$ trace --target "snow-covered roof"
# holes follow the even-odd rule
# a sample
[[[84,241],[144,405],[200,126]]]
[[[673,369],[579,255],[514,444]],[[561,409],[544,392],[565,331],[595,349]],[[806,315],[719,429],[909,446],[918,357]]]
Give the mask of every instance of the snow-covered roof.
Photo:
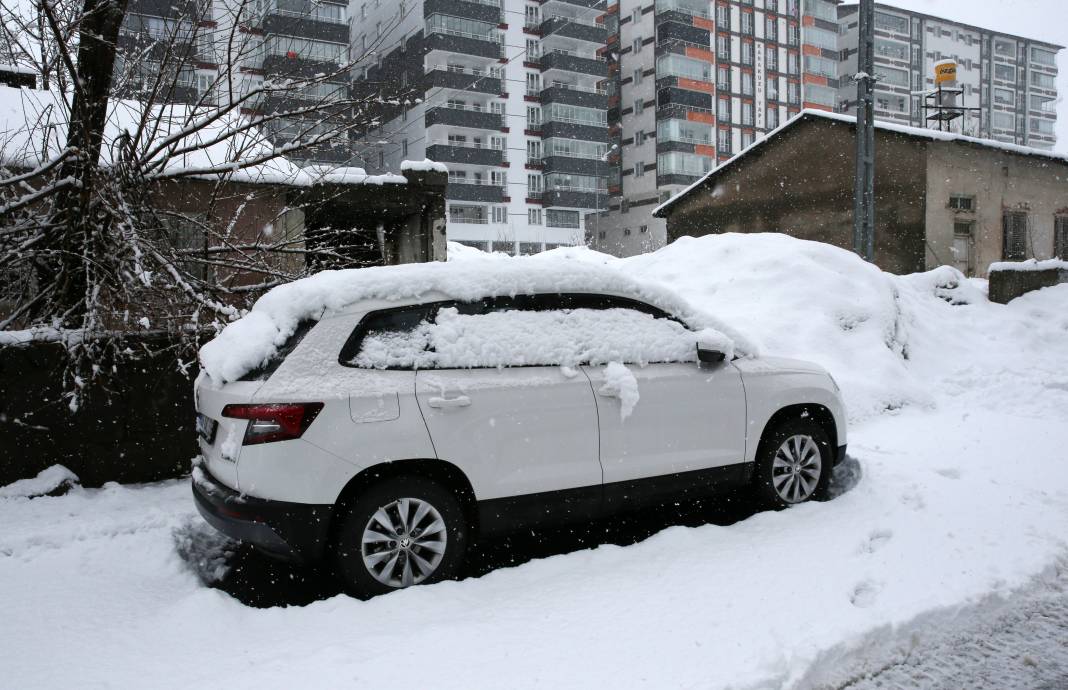
[[[855,125],[857,117],[814,109],[803,109],[802,111],[719,166],[715,168],[668,200],[653,209],[653,215],[659,217],[675,203],[737,163],[752,152],[768,145],[776,136],[789,129],[802,120],[824,119]],[[897,133],[913,137],[937,141],[964,143],[1021,155],[1040,157],[1068,164],[1068,154],[964,135],[876,120],[874,125],[877,130]]]
[[[368,175],[362,168],[321,166],[301,167],[285,156],[276,154],[277,150],[260,127],[249,127],[249,120],[233,111],[219,116],[218,108],[201,108],[180,104],[155,105],[146,115],[145,104],[135,100],[111,99],[100,159],[103,166],[111,166],[117,142],[124,133],[137,137],[139,129],[145,131],[136,143],[137,154],[161,165],[152,173],[157,176],[181,173],[198,177],[226,179],[241,182],[305,186],[321,183],[348,184],[404,184],[408,179],[398,174]],[[56,91],[22,89],[0,86],[0,164],[19,168],[32,169],[56,157],[64,149],[69,107],[64,95]],[[425,161],[411,164],[413,171],[425,166],[437,171],[440,165]],[[262,159],[250,165],[242,164]]]
[[[698,311],[671,289],[632,278],[608,266],[562,257],[542,259],[535,256],[518,258],[507,261],[485,260],[426,263],[327,271],[272,289],[257,301],[247,314],[226,326],[218,336],[200,348],[200,360],[203,370],[217,383],[236,380],[272,357],[301,321],[320,318],[326,312],[335,312],[365,300],[409,302],[421,299],[452,299],[467,302],[489,297],[545,293],[580,292],[629,296],[653,305],[677,317],[696,330],[708,329],[722,335],[738,354],[756,355],[756,345],[713,317]]]
[[[28,75],[37,75],[38,71],[29,67],[13,64],[0,64],[0,71]]]

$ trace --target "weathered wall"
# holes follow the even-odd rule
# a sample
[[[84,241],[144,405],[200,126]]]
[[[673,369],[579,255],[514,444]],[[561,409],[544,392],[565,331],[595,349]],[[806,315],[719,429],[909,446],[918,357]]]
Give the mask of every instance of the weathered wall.
[[[991,271],[989,275],[989,299],[993,302],[1004,304],[1020,296],[1029,292],[1063,283],[1068,283],[1068,270],[1052,268],[1045,270],[999,270]]]
[[[852,216],[855,142],[853,124],[828,120],[802,120],[741,157],[716,176],[712,188],[700,188],[673,206],[668,221],[668,242],[681,236],[731,232],[782,232],[798,238],[824,242],[852,250]],[[898,274],[924,270],[924,192],[925,184],[924,143],[889,131],[876,131],[875,216],[876,245],[875,262],[884,269]]]
[[[93,396],[72,416],[62,395],[62,352],[60,344],[39,344],[0,347],[0,486],[33,475],[58,462],[75,472],[86,486],[98,486],[108,481],[143,482],[178,476],[189,470],[189,462],[196,452],[192,390],[196,366],[192,364],[189,376],[182,375],[172,355],[162,355],[123,366],[110,383],[113,394]],[[137,349],[138,343],[131,340],[130,346]]]
[[[944,264],[956,265],[963,270],[970,267],[973,275],[985,276],[990,263],[1003,260],[1003,210],[1024,211],[1030,216],[1026,258],[1051,259],[1054,251],[1054,219],[1056,215],[1068,215],[1068,164],[1040,158],[958,143],[933,142],[928,145],[928,197],[926,220],[928,244],[926,262],[928,268]],[[973,222],[971,257],[957,257],[953,251],[954,221]],[[975,208],[973,212],[962,212],[949,207],[951,195],[974,196]]]

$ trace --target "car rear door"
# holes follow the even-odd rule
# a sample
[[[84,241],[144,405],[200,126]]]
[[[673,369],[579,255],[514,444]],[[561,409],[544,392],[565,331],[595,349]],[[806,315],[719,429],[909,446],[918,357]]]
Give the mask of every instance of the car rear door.
[[[412,319],[392,318],[415,329],[414,335],[403,336],[395,332],[384,340],[369,331],[364,349],[373,357],[385,356],[395,365],[415,364],[415,395],[438,458],[459,466],[472,484],[478,502],[529,497],[542,506],[553,506],[551,492],[566,502],[568,510],[595,511],[599,506],[602,475],[598,455],[597,405],[588,378],[577,369],[565,369],[558,366],[531,366],[508,354],[522,351],[523,330],[500,328],[483,322],[525,305],[511,299],[466,304],[440,303]],[[444,359],[418,331],[430,323],[448,332],[456,347]],[[446,324],[439,315],[443,309],[454,317]],[[473,353],[473,344],[478,344],[481,353]],[[492,337],[481,337],[488,327]]]

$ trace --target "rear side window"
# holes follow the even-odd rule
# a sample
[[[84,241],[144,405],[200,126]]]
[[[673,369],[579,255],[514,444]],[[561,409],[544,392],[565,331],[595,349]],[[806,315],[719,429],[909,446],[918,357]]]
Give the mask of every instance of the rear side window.
[[[491,299],[476,303],[439,303],[373,313],[365,317],[344,347],[340,359],[344,365],[377,369],[449,369],[533,366],[571,366],[619,361],[638,364],[696,360],[695,333],[662,312],[642,303],[590,295],[536,295]]]
[[[238,380],[243,381],[263,381],[268,379],[278,368],[286,358],[299,344],[307,334],[318,322],[314,320],[305,320],[300,322],[290,337],[278,348],[273,356],[263,364],[247,373]]]

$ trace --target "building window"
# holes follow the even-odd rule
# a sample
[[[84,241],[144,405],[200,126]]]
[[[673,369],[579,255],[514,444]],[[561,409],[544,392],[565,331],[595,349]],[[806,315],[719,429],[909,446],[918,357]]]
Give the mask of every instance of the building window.
[[[635,7],[632,13],[632,22],[636,25],[640,23],[642,15],[642,11],[640,7]]]
[[[794,46],[798,45],[798,26],[790,22],[787,27],[787,41],[789,45]]]
[[[533,226],[534,225],[542,226],[542,209],[528,209],[528,224]]]
[[[634,146],[640,146],[645,140],[645,134],[643,129],[639,129],[635,131],[634,140]]]
[[[716,9],[716,20],[717,28],[728,32],[730,28],[730,16],[729,7],[725,4],[717,4]]]
[[[1063,260],[1068,260],[1068,216],[1055,216],[1054,235],[1054,246],[1055,256]]]
[[[1056,79],[1054,75],[1037,72],[1031,72],[1031,85],[1040,88],[1052,90],[1056,88]]]
[[[717,59],[730,61],[730,37],[726,35],[717,35],[716,40],[716,49]]]
[[[765,48],[766,54],[765,64],[768,71],[778,71],[778,49],[773,46],[768,46]]]
[[[752,102],[742,102],[742,124],[746,126],[753,126],[753,112],[754,108]]]
[[[507,207],[503,206],[492,206],[492,222],[495,224],[505,224],[507,221]]]
[[[742,148],[744,149],[750,147],[754,142],[754,133],[750,131],[742,131]]]
[[[731,150],[731,133],[729,128],[720,128],[717,132],[717,147],[720,154],[729,154]]]
[[[1028,215],[1024,212],[1009,211],[1003,214],[1003,259],[1009,261],[1019,261],[1026,259],[1027,229]]]
[[[949,200],[949,208],[958,211],[965,211],[970,212],[974,211],[974,197],[965,195],[952,195]]]
[[[741,14],[741,30],[743,34],[751,35],[754,31],[754,14],[751,12],[742,11]]]
[[[767,99],[772,101],[779,100],[778,89],[778,79],[773,77],[767,80],[766,85]]]
[[[730,91],[730,70],[728,66],[721,65],[717,67],[717,89],[724,91]]]
[[[752,42],[748,41],[742,41],[742,63],[748,65],[752,65],[754,57],[754,46]]]
[[[718,101],[717,118],[723,122],[730,122],[730,100],[727,98],[720,98]]]
[[[788,74],[793,75],[798,74],[798,54],[790,51],[787,55],[788,58],[787,63],[787,68]]]
[[[1049,119],[1032,117],[1030,120],[1030,132],[1050,136],[1054,136],[1055,132],[1055,120]]]
[[[541,122],[541,109],[537,106],[527,106],[527,129],[539,129]]]
[[[997,55],[1005,57],[1014,58],[1016,54],[1015,44],[1012,42],[1007,40],[995,39],[994,44],[994,51]]]
[[[754,92],[754,78],[752,73],[747,71],[742,71],[742,94],[748,96],[752,96]]]
[[[1009,89],[999,88],[993,88],[994,103],[998,104],[1011,106],[1015,105],[1015,91]]]
[[[528,192],[527,194],[528,198],[538,199],[541,198],[543,188],[542,185],[542,176],[535,174],[528,174]]]
[[[635,99],[633,107],[633,111],[635,115],[641,115],[644,110],[644,102],[640,99]]]
[[[402,155],[407,158],[409,150],[408,145],[408,141],[409,140],[406,139],[402,140]]]
[[[776,18],[770,15],[766,15],[765,20],[765,38],[770,41],[777,41],[777,22]]]
[[[632,49],[635,54],[640,52],[642,47],[642,39],[640,36],[633,39]]]
[[[1031,61],[1038,64],[1052,67],[1056,66],[1056,52],[1036,47],[1031,47]]]
[[[909,21],[907,17],[876,11],[874,23],[875,28],[907,35],[909,32]]]
[[[639,67],[634,69],[633,76],[633,84],[636,86],[641,84],[643,74],[642,69],[643,68]]]
[[[1014,131],[1015,129],[1015,114],[997,111],[992,112],[992,123],[994,128],[1003,130]]]
[[[1016,78],[1016,70],[1014,66],[997,63],[994,66],[994,76],[996,80],[1014,82]]]
[[[640,160],[634,163],[633,169],[633,173],[634,177],[638,178],[644,176],[644,165]]]
[[[774,106],[768,106],[766,114],[766,127],[768,130],[775,129],[778,125],[778,108]]]

